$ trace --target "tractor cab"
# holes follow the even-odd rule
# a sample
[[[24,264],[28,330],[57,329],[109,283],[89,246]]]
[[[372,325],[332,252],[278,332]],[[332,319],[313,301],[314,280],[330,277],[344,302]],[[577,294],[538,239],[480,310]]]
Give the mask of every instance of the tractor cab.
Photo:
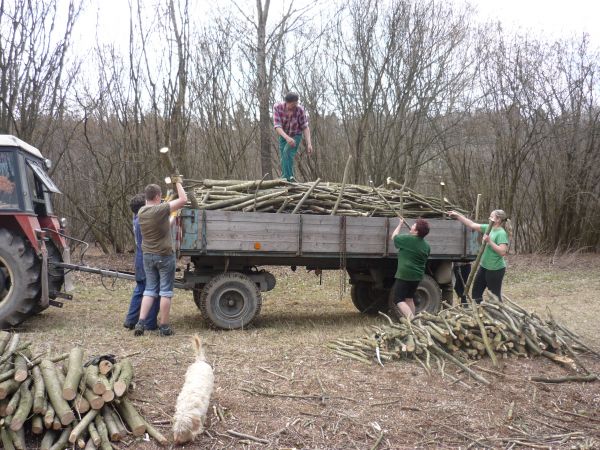
[[[43,158],[39,150],[13,136],[5,135],[0,135],[0,214],[4,215],[9,213],[22,212],[44,217],[53,215],[51,195],[60,191],[44,170],[50,168],[50,161]]]
[[[68,250],[65,244],[62,227],[54,213],[52,205],[52,194],[61,193],[46,171],[50,166],[50,161],[45,159],[38,149],[11,135],[0,135],[0,328],[12,327],[23,321],[28,316],[39,312],[48,307],[52,300],[59,295],[64,281],[64,271],[49,268],[49,263],[63,261],[63,251]]]

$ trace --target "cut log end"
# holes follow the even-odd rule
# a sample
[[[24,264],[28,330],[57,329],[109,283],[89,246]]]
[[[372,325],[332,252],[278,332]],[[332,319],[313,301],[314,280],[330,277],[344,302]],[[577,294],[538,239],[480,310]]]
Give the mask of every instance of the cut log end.
[[[137,437],[142,436],[145,434],[146,430],[146,426],[144,425],[140,425],[132,428],[132,434]]]
[[[64,389],[63,387],[63,398],[68,401],[71,401],[75,399],[77,395],[77,389],[74,389],[69,387],[65,387]]]
[[[28,375],[28,371],[24,369],[17,369],[15,372],[14,376],[14,380],[18,382],[22,382],[27,379]]]
[[[102,395],[101,397],[104,402],[107,403],[113,401],[115,397],[115,392],[111,390],[106,390]]]
[[[116,381],[114,384],[114,394],[118,397],[119,397],[123,396],[127,389],[127,385],[125,382],[121,381]]]
[[[97,410],[102,409],[103,405],[104,406],[105,402],[101,396],[88,396],[87,399],[92,409]]]
[[[66,426],[72,423],[75,419],[74,413],[71,411],[70,411],[63,413],[60,417],[60,423],[64,426]]]
[[[10,424],[10,429],[13,431],[17,431],[21,429],[22,428],[24,424],[24,420],[15,418],[13,417]]]
[[[96,383],[95,383],[92,389],[93,392],[98,395],[103,395],[106,391],[106,387],[102,382],[98,382]]]
[[[113,365],[110,361],[102,360],[104,361],[100,361],[99,366],[98,364],[100,374],[106,375],[107,374],[112,370],[113,366]]]

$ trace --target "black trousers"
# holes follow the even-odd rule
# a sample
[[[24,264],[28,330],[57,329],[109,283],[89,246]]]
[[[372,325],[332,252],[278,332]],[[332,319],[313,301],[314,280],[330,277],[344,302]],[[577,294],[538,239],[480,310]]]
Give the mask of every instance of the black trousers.
[[[493,294],[502,300],[501,291],[502,283],[506,269],[504,268],[497,270],[488,270],[482,267],[480,267],[477,272],[473,283],[472,296],[474,300],[478,303],[482,302],[483,293],[486,288]]]
[[[454,290],[457,295],[461,300],[461,303],[467,303],[467,300],[465,292],[465,285],[468,279],[469,275],[471,271],[471,264],[454,264],[453,269],[454,276],[455,280],[454,285]]]

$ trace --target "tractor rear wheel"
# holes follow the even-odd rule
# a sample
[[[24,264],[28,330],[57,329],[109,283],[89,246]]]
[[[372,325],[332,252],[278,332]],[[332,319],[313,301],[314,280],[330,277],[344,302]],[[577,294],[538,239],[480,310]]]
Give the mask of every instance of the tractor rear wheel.
[[[64,269],[55,267],[49,264],[48,269],[48,279],[49,299],[55,299],[56,295],[52,292],[60,292],[63,286],[65,273],[64,274]],[[46,242],[46,246],[48,257],[48,262],[61,262],[63,261],[61,253],[53,242],[50,241]],[[33,314],[37,314],[48,308],[48,306],[42,306],[39,301],[35,305],[32,311]]]
[[[41,286],[40,278],[41,262],[29,244],[25,242],[21,236],[5,229],[0,229],[0,286],[0,328],[4,329],[13,327],[21,323],[29,316],[36,313],[35,309],[39,302]]]

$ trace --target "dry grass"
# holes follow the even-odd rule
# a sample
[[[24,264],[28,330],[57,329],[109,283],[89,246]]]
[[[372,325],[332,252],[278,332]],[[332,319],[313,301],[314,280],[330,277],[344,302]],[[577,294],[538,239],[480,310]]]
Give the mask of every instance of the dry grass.
[[[362,316],[354,310],[347,291],[340,299],[338,273],[326,273],[320,286],[318,278],[299,269],[296,273],[277,268],[277,289],[265,294],[262,314],[250,330],[224,332],[207,329],[188,292],[176,294],[172,319],[177,335],[163,339],[152,333],[139,339],[122,327],[132,285],[118,281],[113,292],[104,289],[97,278],[80,275],[75,299],[62,310],[53,308],[26,323],[21,331],[42,350],[49,346],[55,353],[64,351],[81,344],[89,354],[114,353],[121,356],[131,354],[136,370],[135,396],[143,413],[155,422],[169,420],[187,365],[192,361],[190,338],[196,332],[204,339],[209,360],[214,364],[216,380],[212,404],[224,411],[224,423],[212,411],[209,415],[208,432],[187,448],[306,448],[371,449],[383,432],[378,448],[463,447],[481,438],[514,436],[528,442],[527,435],[540,436],[584,432],[591,447],[600,445],[600,383],[545,385],[525,381],[528,375],[560,376],[565,371],[545,359],[509,360],[497,376],[486,374],[494,383],[486,389],[449,367],[446,371],[464,382],[456,383],[437,374],[428,377],[418,365],[409,361],[389,363],[385,368],[366,365],[334,355],[323,345],[332,338],[360,336],[365,326],[380,319]],[[600,257],[582,256],[552,262],[549,257],[512,257],[504,293],[528,308],[543,312],[548,306],[557,320],[564,322],[597,348],[600,344],[597,327],[600,310],[597,293],[600,289]],[[229,429],[268,440],[267,445],[228,436]],[[89,259],[93,265],[128,264],[129,260]],[[588,367],[600,373],[599,361],[585,357]],[[153,444],[138,442],[128,448],[154,448]],[[514,401],[514,418],[508,421],[507,411]],[[562,447],[572,447],[568,437]],[[489,360],[479,364],[490,369]],[[500,440],[493,445],[503,447]]]

